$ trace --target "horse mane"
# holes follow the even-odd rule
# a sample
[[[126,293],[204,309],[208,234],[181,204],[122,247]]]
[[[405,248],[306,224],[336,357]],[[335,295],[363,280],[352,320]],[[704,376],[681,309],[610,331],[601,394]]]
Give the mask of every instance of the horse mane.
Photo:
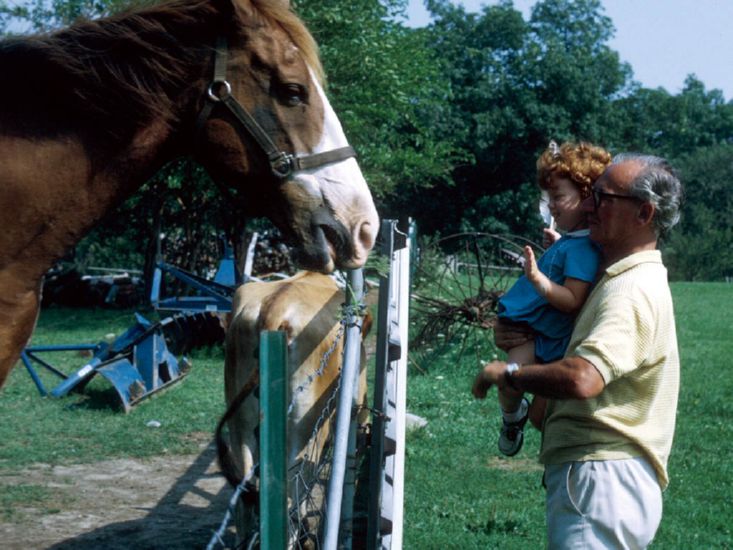
[[[0,131],[16,132],[27,137],[52,137],[77,132],[105,138],[112,144],[124,144],[137,131],[155,119],[173,125],[182,113],[175,112],[175,106],[196,99],[192,97],[181,102],[181,93],[190,88],[191,82],[201,79],[218,35],[230,29],[234,18],[232,3],[242,0],[171,0],[158,4],[140,3],[131,9],[99,20],[83,20],[56,32],[28,37],[17,37],[0,42],[0,75],[14,75],[15,85],[0,87],[0,104],[4,112],[0,121]],[[251,6],[270,24],[278,24],[288,34],[317,75],[322,75],[316,43],[286,1],[251,0]]]

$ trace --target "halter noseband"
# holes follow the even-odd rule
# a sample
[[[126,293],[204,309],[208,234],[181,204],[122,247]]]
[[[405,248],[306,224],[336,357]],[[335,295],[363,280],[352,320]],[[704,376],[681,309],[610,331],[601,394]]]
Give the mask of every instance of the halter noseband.
[[[210,116],[214,107],[219,104],[224,105],[230,111],[243,127],[258,144],[268,158],[273,175],[279,179],[285,179],[295,172],[305,170],[351,158],[356,156],[354,149],[350,146],[343,147],[320,153],[298,157],[294,155],[278,149],[270,137],[254,118],[234,97],[231,93],[231,86],[226,77],[227,55],[227,45],[226,38],[220,36],[217,41],[216,54],[214,68],[214,77],[207,89],[206,101],[197,119],[196,128],[198,133]]]

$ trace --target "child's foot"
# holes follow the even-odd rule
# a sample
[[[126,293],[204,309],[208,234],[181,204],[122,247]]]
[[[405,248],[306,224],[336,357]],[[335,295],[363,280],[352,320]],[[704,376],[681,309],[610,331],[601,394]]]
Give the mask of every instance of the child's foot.
[[[519,452],[523,444],[523,429],[528,419],[529,402],[523,397],[519,410],[515,413],[509,414],[510,417],[514,416],[516,420],[508,420],[503,416],[503,421],[498,442],[498,447],[501,453],[507,456],[514,456]]]

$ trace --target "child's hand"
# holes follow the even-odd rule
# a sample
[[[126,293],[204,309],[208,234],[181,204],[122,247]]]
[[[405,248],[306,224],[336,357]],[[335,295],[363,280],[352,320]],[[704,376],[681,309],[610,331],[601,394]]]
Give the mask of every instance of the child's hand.
[[[540,270],[537,264],[533,250],[530,246],[524,246],[524,253],[525,259],[524,268],[525,274],[527,278],[532,284],[541,296],[546,297],[551,287],[551,282]]]
[[[524,249],[525,262],[524,263],[524,271],[526,276],[534,285],[537,280],[538,276],[541,273],[538,267],[533,250],[530,246],[525,246]]]
[[[543,228],[543,247],[547,248],[553,244],[562,237],[560,236],[562,235],[553,229],[547,228]]]

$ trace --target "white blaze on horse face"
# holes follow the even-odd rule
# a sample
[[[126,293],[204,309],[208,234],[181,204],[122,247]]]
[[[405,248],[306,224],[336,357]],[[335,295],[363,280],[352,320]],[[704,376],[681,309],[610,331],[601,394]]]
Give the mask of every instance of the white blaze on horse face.
[[[369,252],[374,244],[379,227],[379,218],[370,192],[358,164],[354,158],[344,160],[294,174],[293,181],[309,194],[327,207],[338,221],[349,231],[353,248],[350,252],[350,258],[341,258],[341,266],[345,268],[358,268],[366,262]],[[323,131],[320,141],[311,153],[316,154],[347,146],[348,142],[341,125],[323,90],[311,72],[311,78],[322,101],[324,114]],[[336,251],[331,247],[331,259],[335,260]]]

